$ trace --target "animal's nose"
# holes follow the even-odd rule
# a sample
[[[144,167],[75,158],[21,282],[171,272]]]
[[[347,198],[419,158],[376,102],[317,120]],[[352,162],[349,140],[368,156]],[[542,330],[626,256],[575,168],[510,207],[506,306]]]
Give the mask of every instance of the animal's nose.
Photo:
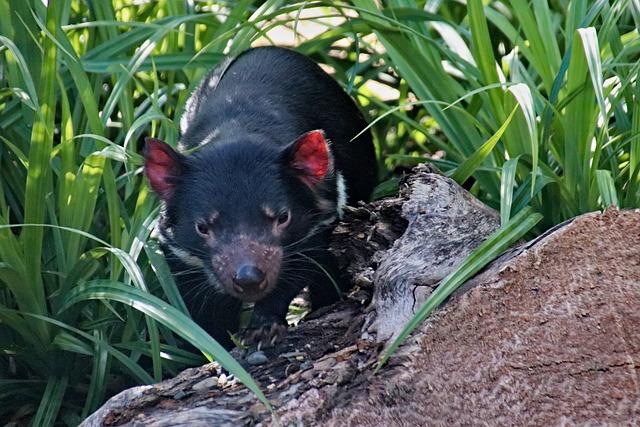
[[[238,285],[242,288],[251,288],[260,286],[263,282],[265,278],[265,273],[261,269],[254,265],[249,264],[245,264],[238,268],[233,278],[234,283]]]

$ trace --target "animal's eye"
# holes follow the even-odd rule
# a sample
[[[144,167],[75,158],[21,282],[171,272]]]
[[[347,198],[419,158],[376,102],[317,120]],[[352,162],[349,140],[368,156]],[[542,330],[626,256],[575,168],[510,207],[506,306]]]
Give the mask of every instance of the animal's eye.
[[[278,216],[276,220],[279,227],[286,227],[289,223],[291,219],[290,211],[286,209],[286,211],[281,212]]]
[[[200,235],[204,236],[208,236],[209,232],[209,227],[205,220],[198,220],[195,225],[196,230]]]

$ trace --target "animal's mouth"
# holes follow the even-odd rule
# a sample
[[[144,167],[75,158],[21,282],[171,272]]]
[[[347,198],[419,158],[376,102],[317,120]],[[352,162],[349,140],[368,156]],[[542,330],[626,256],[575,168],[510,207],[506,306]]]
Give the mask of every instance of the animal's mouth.
[[[234,285],[232,290],[227,289],[227,292],[233,296],[245,302],[256,302],[262,299],[268,295],[272,291],[275,286],[269,283],[265,280],[258,288],[254,289],[245,289],[237,285]]]
[[[256,302],[264,298],[272,292],[277,283],[282,260],[282,247],[275,245],[268,245],[243,236],[236,239],[231,243],[220,248],[211,260],[214,275],[225,293],[246,302]]]

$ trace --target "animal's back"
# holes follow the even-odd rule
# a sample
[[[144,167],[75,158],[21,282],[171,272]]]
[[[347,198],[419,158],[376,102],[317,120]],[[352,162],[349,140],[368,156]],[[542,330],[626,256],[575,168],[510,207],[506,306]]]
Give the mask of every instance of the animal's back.
[[[223,139],[249,137],[257,135],[283,147],[300,135],[311,130],[322,129],[330,141],[337,169],[342,173],[345,179],[350,202],[368,199],[376,179],[375,155],[369,131],[352,140],[367,124],[354,102],[335,81],[315,63],[303,55],[287,49],[275,47],[262,47],[248,50],[235,59],[228,60],[207,76],[195,91],[182,123],[182,143],[189,148]]]

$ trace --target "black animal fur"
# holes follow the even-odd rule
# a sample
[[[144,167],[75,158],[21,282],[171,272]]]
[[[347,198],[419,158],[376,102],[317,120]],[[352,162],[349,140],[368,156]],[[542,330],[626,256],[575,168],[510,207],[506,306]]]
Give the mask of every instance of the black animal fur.
[[[342,180],[345,185],[349,204],[368,199],[376,180],[375,157],[370,135],[367,131],[351,142],[367,125],[355,104],[339,85],[316,64],[301,54],[283,48],[266,47],[249,50],[234,59],[228,59],[204,78],[189,100],[181,121],[180,147],[191,154],[180,154],[152,140],[145,152],[147,174],[164,205],[160,227],[162,245],[184,299],[195,321],[227,348],[232,346],[228,333],[237,331],[242,298],[257,299],[250,327],[255,328],[284,323],[289,303],[306,286],[310,286],[313,308],[335,301],[337,294],[326,272],[333,273],[334,261],[326,250],[332,222],[340,212]],[[255,260],[268,277],[277,277],[264,295],[258,290],[238,294],[224,275],[227,269],[234,275],[245,256]],[[324,140],[329,142],[329,152],[323,157]],[[320,152],[305,153],[315,146]],[[317,172],[318,177],[309,175],[309,170]]]

